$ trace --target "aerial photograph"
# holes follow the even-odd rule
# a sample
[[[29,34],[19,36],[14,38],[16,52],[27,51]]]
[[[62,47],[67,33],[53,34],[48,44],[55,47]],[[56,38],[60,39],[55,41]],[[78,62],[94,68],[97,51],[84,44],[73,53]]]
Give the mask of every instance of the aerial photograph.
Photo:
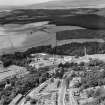
[[[0,0],[0,105],[105,105],[105,0]]]

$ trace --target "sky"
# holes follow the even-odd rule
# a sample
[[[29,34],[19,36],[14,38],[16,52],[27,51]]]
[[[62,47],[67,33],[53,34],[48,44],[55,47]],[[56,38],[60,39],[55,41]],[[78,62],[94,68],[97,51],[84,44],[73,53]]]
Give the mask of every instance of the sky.
[[[0,0],[0,6],[11,5],[26,5],[39,3],[43,2],[52,1],[54,0]]]

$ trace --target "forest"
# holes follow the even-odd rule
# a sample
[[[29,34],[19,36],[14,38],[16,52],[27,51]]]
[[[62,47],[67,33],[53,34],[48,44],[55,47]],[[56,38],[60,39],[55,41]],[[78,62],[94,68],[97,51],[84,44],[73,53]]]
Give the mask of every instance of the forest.
[[[14,54],[7,54],[1,55],[0,59],[3,63],[5,68],[6,67],[7,67],[14,64],[14,65],[23,66],[25,67],[30,61],[26,58],[30,58],[30,54],[39,53],[44,53],[55,54],[62,55],[77,56],[84,56],[84,48],[86,48],[87,52],[87,54],[91,55],[94,54],[104,54],[105,52],[105,43],[93,42],[77,43],[76,42],[74,43],[66,44],[61,46],[53,47],[53,49],[51,45],[45,46],[41,46],[29,48],[29,49],[23,52],[14,52]]]

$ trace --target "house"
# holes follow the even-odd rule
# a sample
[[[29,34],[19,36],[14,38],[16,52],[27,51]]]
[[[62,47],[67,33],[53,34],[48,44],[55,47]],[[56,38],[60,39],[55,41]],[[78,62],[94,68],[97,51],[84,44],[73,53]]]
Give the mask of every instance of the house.
[[[64,58],[63,58],[65,62],[71,62],[73,58],[70,56],[64,56]]]
[[[81,78],[79,77],[75,77],[77,78],[73,78],[72,81],[72,86],[74,86],[79,83],[81,83]]]

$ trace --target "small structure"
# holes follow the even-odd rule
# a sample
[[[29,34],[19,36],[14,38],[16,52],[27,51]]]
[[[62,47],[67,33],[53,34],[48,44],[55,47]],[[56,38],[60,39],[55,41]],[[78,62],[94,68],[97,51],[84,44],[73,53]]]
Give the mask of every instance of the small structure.
[[[11,87],[11,83],[10,80],[7,79],[5,86],[5,89],[9,87]]]
[[[77,91],[74,91],[74,96],[80,96],[80,94],[79,90],[75,90]]]
[[[81,78],[79,77],[75,77],[75,79],[74,77],[72,81],[75,82],[81,82]]]
[[[72,61],[72,57],[70,56],[64,56],[64,58],[63,58],[65,62],[71,62]]]

